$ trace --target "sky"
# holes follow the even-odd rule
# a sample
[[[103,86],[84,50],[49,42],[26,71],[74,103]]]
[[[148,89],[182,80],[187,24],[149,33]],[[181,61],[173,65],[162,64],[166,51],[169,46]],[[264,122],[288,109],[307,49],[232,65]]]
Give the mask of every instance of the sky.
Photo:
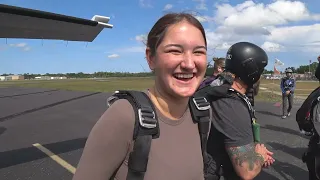
[[[0,39],[0,74],[7,73],[19,74],[26,73],[63,73],[80,72],[91,73],[100,71],[123,72],[145,72],[150,71],[145,58],[145,46],[143,42],[149,31],[157,20],[167,12],[188,12],[193,13],[205,27],[208,44],[208,62],[213,56],[224,57],[228,48],[236,42],[245,41],[254,43],[265,49],[269,58],[269,63],[266,69],[272,70],[276,58],[283,62],[285,66],[277,67],[281,70],[289,66],[297,67],[301,65],[307,65],[310,61],[315,62],[317,57],[320,53],[320,0],[295,1],[285,0],[256,0],[252,1],[228,0],[120,0],[67,0],[0,0],[0,3],[10,5],[29,8],[83,18],[90,19],[95,15],[110,16],[109,23],[113,25],[113,29],[104,29],[93,42],[69,42],[57,40],[9,39]]]

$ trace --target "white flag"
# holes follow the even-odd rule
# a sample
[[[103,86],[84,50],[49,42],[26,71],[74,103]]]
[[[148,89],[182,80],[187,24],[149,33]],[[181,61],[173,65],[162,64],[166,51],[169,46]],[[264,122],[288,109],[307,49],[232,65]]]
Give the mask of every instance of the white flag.
[[[275,58],[275,66],[283,66],[285,64],[279,60],[280,59]]]

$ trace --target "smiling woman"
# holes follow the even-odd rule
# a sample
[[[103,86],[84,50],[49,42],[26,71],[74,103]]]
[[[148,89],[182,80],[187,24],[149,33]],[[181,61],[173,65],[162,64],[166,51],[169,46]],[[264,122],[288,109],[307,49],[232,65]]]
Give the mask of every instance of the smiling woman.
[[[206,54],[207,44],[204,30],[200,22],[190,14],[182,13],[170,13],[160,18],[155,24],[148,35],[146,54],[146,58],[150,68],[155,74],[155,79],[154,86],[144,92],[145,97],[150,98],[150,102],[154,108],[160,130],[160,136],[147,144],[150,152],[145,163],[140,156],[135,162],[132,154],[139,153],[135,145],[139,146],[140,141],[134,140],[133,136],[136,132],[137,125],[136,114],[135,110],[128,100],[122,99],[115,101],[105,112],[93,128],[89,136],[73,180],[85,180],[89,179],[102,180],[114,178],[120,180],[129,179],[133,176],[137,179],[173,179],[177,180],[194,179],[200,180],[204,179],[203,162],[198,126],[193,121],[188,105],[189,98],[194,94],[197,88],[203,79],[206,69]],[[142,170],[134,170],[129,167],[142,163]],[[137,115],[141,116],[142,109]],[[140,138],[147,136],[143,135]]]

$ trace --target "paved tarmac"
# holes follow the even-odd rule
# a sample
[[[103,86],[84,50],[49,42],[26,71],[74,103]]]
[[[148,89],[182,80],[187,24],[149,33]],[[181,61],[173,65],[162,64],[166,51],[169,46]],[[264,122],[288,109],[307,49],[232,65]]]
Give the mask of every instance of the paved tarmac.
[[[102,93],[80,92],[47,89],[23,88],[0,88],[0,180],[22,180],[26,179],[39,180],[71,180],[74,169],[77,165],[88,135],[93,126],[106,109],[106,100],[110,93]],[[292,180],[306,180],[308,176],[306,165],[301,162],[300,158],[306,147],[308,142],[308,138],[300,134],[294,119],[296,111],[300,104],[294,104],[292,116],[284,120],[280,118],[280,114],[281,108],[277,104],[260,102],[256,102],[256,108],[258,120],[262,127],[261,132],[262,141],[266,143],[270,150],[274,152],[276,161],[272,167],[264,170],[256,179],[259,180],[267,179]],[[46,154],[46,150],[52,151],[51,158]],[[60,165],[64,161],[72,166]]]

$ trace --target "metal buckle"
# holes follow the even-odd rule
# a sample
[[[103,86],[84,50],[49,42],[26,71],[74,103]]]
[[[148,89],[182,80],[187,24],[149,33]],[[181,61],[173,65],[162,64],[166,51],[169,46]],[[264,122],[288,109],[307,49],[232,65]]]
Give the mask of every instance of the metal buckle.
[[[202,110],[201,111],[210,109],[210,104],[206,99],[205,97],[197,97],[199,98],[194,98],[192,99],[198,110]],[[205,101],[203,102],[199,102],[198,104],[197,100],[200,101]],[[205,104],[202,104],[203,103]]]
[[[107,106],[110,107],[113,103],[115,101],[119,99],[118,97],[114,96],[110,96],[107,100]]]
[[[138,110],[139,122],[142,127],[149,128],[149,129],[154,128],[157,126],[157,122],[155,118],[155,114],[153,110],[150,108],[145,107],[143,108],[139,108]],[[145,114],[147,114],[145,113],[151,114],[154,116],[150,117],[152,119],[146,119],[144,115]],[[150,122],[150,120],[152,120],[155,122]],[[144,111],[150,111],[148,112],[142,112]]]

